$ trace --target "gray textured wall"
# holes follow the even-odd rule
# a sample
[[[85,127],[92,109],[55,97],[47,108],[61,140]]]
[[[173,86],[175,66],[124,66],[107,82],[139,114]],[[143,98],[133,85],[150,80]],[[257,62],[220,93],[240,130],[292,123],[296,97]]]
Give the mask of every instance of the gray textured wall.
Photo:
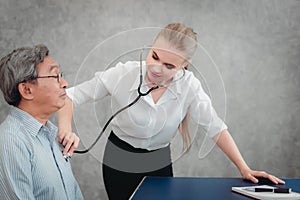
[[[76,81],[90,77],[96,69],[86,67],[86,73],[76,79],[82,63],[90,50],[113,35],[133,28],[150,27],[162,27],[170,22],[182,22],[194,28],[199,36],[199,41],[209,53],[218,67],[220,74],[208,67],[202,67],[198,77],[204,76],[204,80],[217,110],[225,120],[245,159],[252,168],[268,171],[281,177],[300,177],[300,62],[300,0],[294,0],[212,0],[190,0],[182,1],[164,0],[154,1],[114,0],[110,1],[98,0],[54,0],[50,1],[30,0],[0,0],[0,57],[16,47],[44,43],[50,48],[51,55],[62,65],[70,85]],[[175,144],[182,144],[175,138],[172,151],[179,157],[174,164],[175,176],[218,177],[240,176],[238,171],[217,147],[211,150],[211,144],[207,142],[203,143],[204,138],[199,128],[192,126],[197,132],[191,151],[181,157],[177,155],[179,149]],[[86,199],[106,199],[100,163],[105,137],[90,155],[77,155],[72,158],[73,170]],[[76,111],[78,129],[83,143],[88,143],[98,130],[90,119],[93,114],[83,107]],[[113,45],[107,44],[107,49],[102,49],[101,59],[117,55],[120,48],[130,46],[130,40],[121,40]],[[110,99],[105,99],[95,105],[100,107],[96,113],[101,124],[109,112],[102,108]],[[0,121],[4,120],[9,108],[0,95]],[[226,93],[222,89],[220,76],[224,83]],[[202,150],[199,157],[199,150],[202,145]],[[140,41],[148,42],[148,38]],[[87,130],[87,135],[81,134]]]

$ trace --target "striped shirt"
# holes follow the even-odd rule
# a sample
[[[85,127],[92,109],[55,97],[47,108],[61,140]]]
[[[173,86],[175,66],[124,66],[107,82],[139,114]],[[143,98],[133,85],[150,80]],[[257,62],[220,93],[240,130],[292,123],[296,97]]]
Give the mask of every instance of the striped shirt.
[[[73,175],[70,163],[63,158],[61,148],[56,140],[57,128],[48,120],[45,126],[36,119],[26,112],[15,107],[13,107],[10,113],[5,120],[0,126],[0,200],[11,199],[22,199],[67,200],[79,200],[83,199],[79,186]]]

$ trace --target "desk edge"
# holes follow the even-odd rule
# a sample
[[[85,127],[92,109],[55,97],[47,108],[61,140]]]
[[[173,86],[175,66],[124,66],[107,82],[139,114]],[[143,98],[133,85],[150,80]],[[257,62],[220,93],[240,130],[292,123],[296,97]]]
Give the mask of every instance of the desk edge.
[[[129,200],[131,200],[134,196],[137,191],[146,178],[148,176],[144,176],[143,178],[133,193],[130,197]]]

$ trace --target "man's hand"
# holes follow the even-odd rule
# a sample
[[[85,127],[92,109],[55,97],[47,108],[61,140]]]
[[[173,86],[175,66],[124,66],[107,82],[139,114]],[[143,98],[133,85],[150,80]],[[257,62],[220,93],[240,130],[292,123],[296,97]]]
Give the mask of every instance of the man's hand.
[[[62,153],[63,153],[65,156],[68,152],[71,158],[72,156],[74,151],[78,146],[80,140],[78,136],[74,133],[70,131],[59,131],[58,142],[63,146],[65,147]]]

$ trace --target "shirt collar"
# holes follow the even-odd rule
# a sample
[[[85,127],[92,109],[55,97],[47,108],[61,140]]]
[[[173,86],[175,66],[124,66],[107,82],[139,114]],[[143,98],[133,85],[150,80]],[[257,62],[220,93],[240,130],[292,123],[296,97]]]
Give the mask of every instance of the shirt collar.
[[[57,135],[57,130],[58,130],[56,126],[54,125],[48,120],[46,124],[42,129],[44,134],[46,134],[46,138],[47,136],[49,140],[52,144],[55,140]],[[44,132],[45,131],[47,132]]]
[[[48,120],[46,123],[45,127],[47,127],[49,131],[53,136],[55,138],[56,138],[58,129],[52,122]]]
[[[174,80],[175,80],[173,84],[174,85],[174,89],[175,89],[177,94],[181,94],[182,88],[182,84],[183,84],[181,80],[185,77],[183,77],[182,76],[182,72],[181,70],[177,72],[174,76]],[[183,72],[186,73],[186,71]],[[185,76],[185,74],[183,75],[184,76]]]
[[[180,76],[182,76],[182,72],[180,71],[179,71],[174,75],[174,79],[176,80],[178,79],[180,80],[176,81],[169,86],[173,93],[181,94],[182,88],[181,84],[179,83],[181,82],[180,79],[181,79]],[[134,91],[139,89],[138,88],[140,83],[140,71],[139,73],[140,68],[138,68],[138,72],[135,80],[131,88],[130,87],[130,91]],[[142,73],[143,77],[145,77],[146,71],[146,63],[144,60],[142,63]],[[141,88],[142,87],[146,87],[146,85],[144,79],[143,80]],[[174,90],[176,91],[173,91]]]
[[[43,124],[38,121],[38,120],[28,113],[27,112],[16,107],[13,107],[11,111],[11,115],[13,116],[21,122],[29,133],[34,136],[37,136],[43,126]],[[49,121],[47,121],[46,126],[49,130],[50,133],[56,133],[57,131],[57,127]]]

